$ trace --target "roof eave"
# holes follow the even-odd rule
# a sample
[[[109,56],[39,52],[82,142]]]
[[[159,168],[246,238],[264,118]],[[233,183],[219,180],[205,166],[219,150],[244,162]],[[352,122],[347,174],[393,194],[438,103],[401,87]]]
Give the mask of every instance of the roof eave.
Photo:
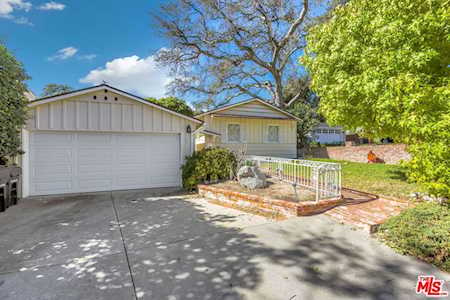
[[[230,109],[234,107],[246,104],[254,101],[258,101],[264,105],[268,106],[277,111],[297,121],[301,121],[301,119],[284,110],[277,107],[271,104],[266,102],[259,99],[252,99],[248,100],[237,103],[222,107],[218,108],[199,114],[195,115],[195,117],[202,117],[216,112]]]
[[[95,91],[102,89],[107,89],[113,92],[128,98],[130,98],[144,104],[152,106],[167,112],[192,121],[199,124],[203,124],[203,121],[198,119],[194,117],[190,117],[172,110],[148,100],[111,86],[104,84],[100,84],[100,85],[69,92],[62,94],[37,99],[33,101],[28,104],[29,107],[33,107],[44,104],[61,100],[90,92]]]

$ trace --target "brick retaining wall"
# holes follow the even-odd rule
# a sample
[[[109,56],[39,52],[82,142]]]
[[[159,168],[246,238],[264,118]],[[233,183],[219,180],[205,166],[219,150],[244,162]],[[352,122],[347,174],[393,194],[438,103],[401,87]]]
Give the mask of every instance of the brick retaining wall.
[[[342,160],[367,163],[367,154],[372,151],[387,164],[398,164],[401,160],[408,161],[410,158],[410,154],[406,150],[406,145],[402,144],[388,144],[384,145],[373,145],[351,146],[335,146],[312,148],[307,154],[311,155],[315,158],[328,158],[338,160]]]
[[[322,200],[318,202],[307,201],[303,202],[293,202],[266,197],[263,197],[249,193],[237,192],[215,187],[212,185],[198,185],[198,191],[199,195],[208,199],[213,200],[237,207],[250,207],[258,209],[265,212],[270,212],[286,216],[306,216],[320,213],[336,206],[344,202],[343,198]]]

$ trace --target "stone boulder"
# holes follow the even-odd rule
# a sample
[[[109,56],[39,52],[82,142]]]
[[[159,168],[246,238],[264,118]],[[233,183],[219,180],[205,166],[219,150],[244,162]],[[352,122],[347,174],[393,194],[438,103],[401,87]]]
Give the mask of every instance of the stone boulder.
[[[244,166],[239,169],[239,170],[237,174],[238,181],[240,185],[249,189],[253,189],[262,188],[266,187],[267,183],[266,182],[266,178],[265,174],[260,171],[258,167],[254,166]]]

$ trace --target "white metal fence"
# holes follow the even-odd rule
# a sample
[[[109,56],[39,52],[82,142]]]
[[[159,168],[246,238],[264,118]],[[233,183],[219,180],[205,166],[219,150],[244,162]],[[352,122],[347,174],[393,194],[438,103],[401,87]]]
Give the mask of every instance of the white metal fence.
[[[316,161],[280,158],[275,157],[253,156],[248,156],[247,160],[254,162],[263,172],[273,177],[291,184],[305,188],[314,192],[316,201],[323,199],[335,198],[341,196],[341,165],[337,163],[332,163]]]

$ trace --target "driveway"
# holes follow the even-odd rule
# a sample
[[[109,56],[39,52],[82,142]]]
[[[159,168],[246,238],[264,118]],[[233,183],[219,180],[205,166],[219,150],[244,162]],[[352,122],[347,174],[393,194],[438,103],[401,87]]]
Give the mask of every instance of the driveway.
[[[439,271],[434,267],[411,258],[399,255],[362,232],[337,223],[325,216],[294,218],[278,222],[211,204],[202,199],[187,195],[157,196],[168,190],[140,190],[89,194],[67,197],[52,197],[37,199],[28,199],[0,214],[0,299],[194,299],[284,299],[289,300],[314,299],[421,299],[414,293],[418,274],[433,274],[439,279],[450,280],[450,276]]]

